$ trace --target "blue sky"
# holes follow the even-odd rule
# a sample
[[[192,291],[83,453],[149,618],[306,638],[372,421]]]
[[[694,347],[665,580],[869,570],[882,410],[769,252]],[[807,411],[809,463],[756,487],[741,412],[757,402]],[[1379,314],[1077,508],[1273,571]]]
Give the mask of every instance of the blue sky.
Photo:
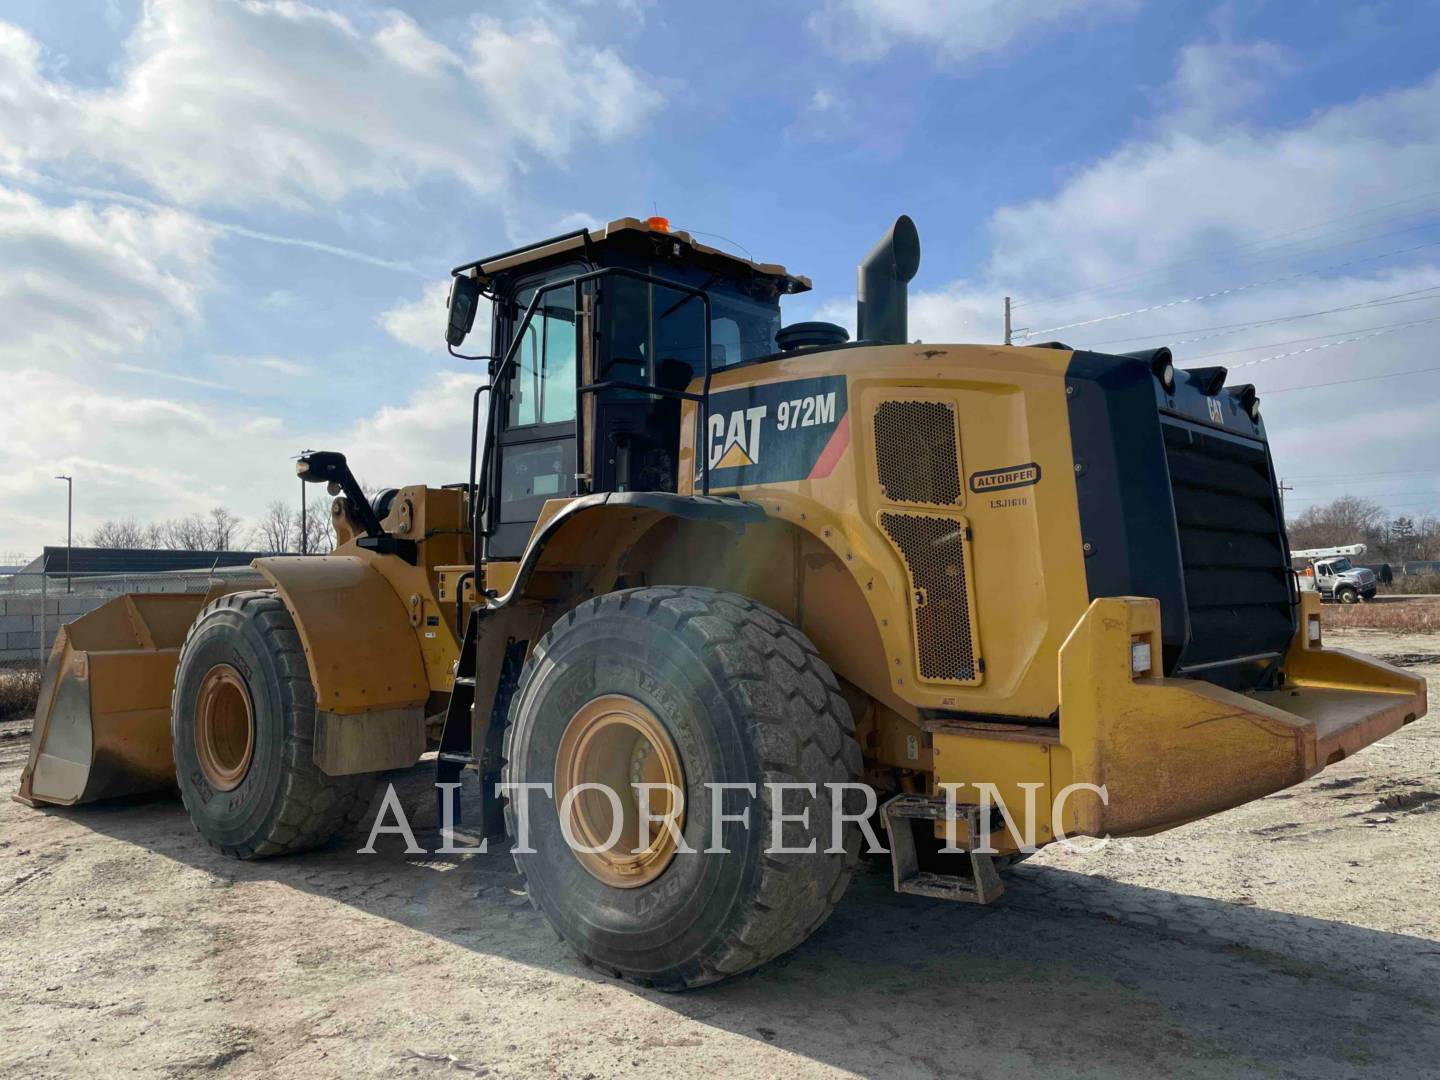
[[[9,0],[0,16],[0,364],[9,393],[0,397],[0,555],[63,539],[64,492],[53,473],[75,472],[78,531],[111,517],[168,518],[225,503],[253,522],[270,500],[295,494],[289,455],[308,445],[347,450],[368,483],[451,482],[463,472],[469,390],[478,378],[440,349],[442,279],[453,264],[582,223],[651,212],[814,278],[815,293],[788,301],[787,318],[850,318],[855,262],[898,212],[918,221],[925,256],[912,293],[914,331],[928,341],[996,341],[1002,295],[1020,297],[1016,322],[1070,342],[1120,349],[1173,341],[1182,361],[1242,364],[1264,401],[1280,471],[1296,478],[1295,506],[1353,490],[1404,514],[1437,511],[1440,373],[1312,389],[1298,387],[1426,366],[1440,300],[1440,15],[1420,3],[1145,4],[1135,0],[835,0],[814,4],[335,2],[289,0]]]

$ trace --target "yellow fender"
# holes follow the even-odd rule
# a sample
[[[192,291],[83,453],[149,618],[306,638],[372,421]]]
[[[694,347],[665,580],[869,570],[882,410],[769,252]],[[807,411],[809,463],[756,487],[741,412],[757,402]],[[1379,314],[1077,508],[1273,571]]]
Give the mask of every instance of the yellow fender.
[[[256,560],[254,567],[274,585],[294,619],[300,635],[320,711],[346,715],[425,705],[430,690],[421,652],[404,603],[383,576],[362,557],[333,555],[320,557],[272,557]]]
[[[405,605],[385,577],[362,556],[333,555],[321,557],[274,557],[257,560],[253,566],[274,585],[296,623],[316,697],[315,763],[329,775],[346,775],[407,767],[419,759],[426,746],[425,713],[430,687],[419,641]]]

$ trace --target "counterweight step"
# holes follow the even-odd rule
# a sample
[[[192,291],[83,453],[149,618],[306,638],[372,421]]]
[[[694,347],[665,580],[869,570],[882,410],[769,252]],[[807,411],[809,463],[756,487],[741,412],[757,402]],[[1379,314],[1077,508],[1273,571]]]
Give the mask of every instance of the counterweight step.
[[[956,844],[963,852],[951,857],[967,859],[970,872],[968,876],[921,871],[911,821],[947,821],[947,799],[906,793],[893,798],[882,807],[882,818],[889,837],[894,887],[899,892],[955,901],[983,904],[992,903],[1003,894],[1004,887],[994,866],[993,856],[974,851],[980,844],[980,807],[956,803]]]

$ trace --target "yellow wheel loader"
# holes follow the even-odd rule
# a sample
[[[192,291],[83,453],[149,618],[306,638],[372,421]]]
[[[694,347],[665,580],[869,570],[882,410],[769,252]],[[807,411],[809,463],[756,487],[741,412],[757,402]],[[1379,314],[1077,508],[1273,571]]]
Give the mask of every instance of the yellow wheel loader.
[[[305,455],[300,476],[330,486],[339,544],[329,556],[259,559],[268,587],[198,598],[126,596],[68,625],[51,653],[20,799],[66,805],[176,783],[198,832],[226,853],[250,858],[313,848],[365,810],[378,775],[433,753],[441,792],[472,770],[481,779],[486,835],[509,834],[532,900],[584,959],[609,972],[663,988],[694,987],[761,964],[803,941],[839,900],[877,805],[898,890],[983,903],[997,898],[1006,864],[1064,836],[1147,835],[1292,786],[1425,713],[1423,679],[1323,643],[1317,597],[1296,587],[1257,395],[1216,368],[1178,370],[1167,348],[1116,356],[1051,344],[1024,348],[910,342],[905,297],[921,256],[915,226],[903,216],[860,265],[857,341],[827,322],[781,326],[780,298],[808,290],[808,279],[712,249],[656,218],[570,233],[455,268],[446,338],[457,356],[485,299],[492,319],[486,381],[474,394],[468,478],[447,487],[410,486],[366,500],[341,453]]]

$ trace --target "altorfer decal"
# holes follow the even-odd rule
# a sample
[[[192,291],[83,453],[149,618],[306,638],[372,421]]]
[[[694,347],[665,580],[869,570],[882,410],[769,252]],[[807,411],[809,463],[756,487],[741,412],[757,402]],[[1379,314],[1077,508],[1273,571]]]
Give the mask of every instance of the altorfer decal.
[[[973,473],[968,483],[972,492],[981,493],[1036,484],[1040,480],[1041,470],[1036,462]]]

